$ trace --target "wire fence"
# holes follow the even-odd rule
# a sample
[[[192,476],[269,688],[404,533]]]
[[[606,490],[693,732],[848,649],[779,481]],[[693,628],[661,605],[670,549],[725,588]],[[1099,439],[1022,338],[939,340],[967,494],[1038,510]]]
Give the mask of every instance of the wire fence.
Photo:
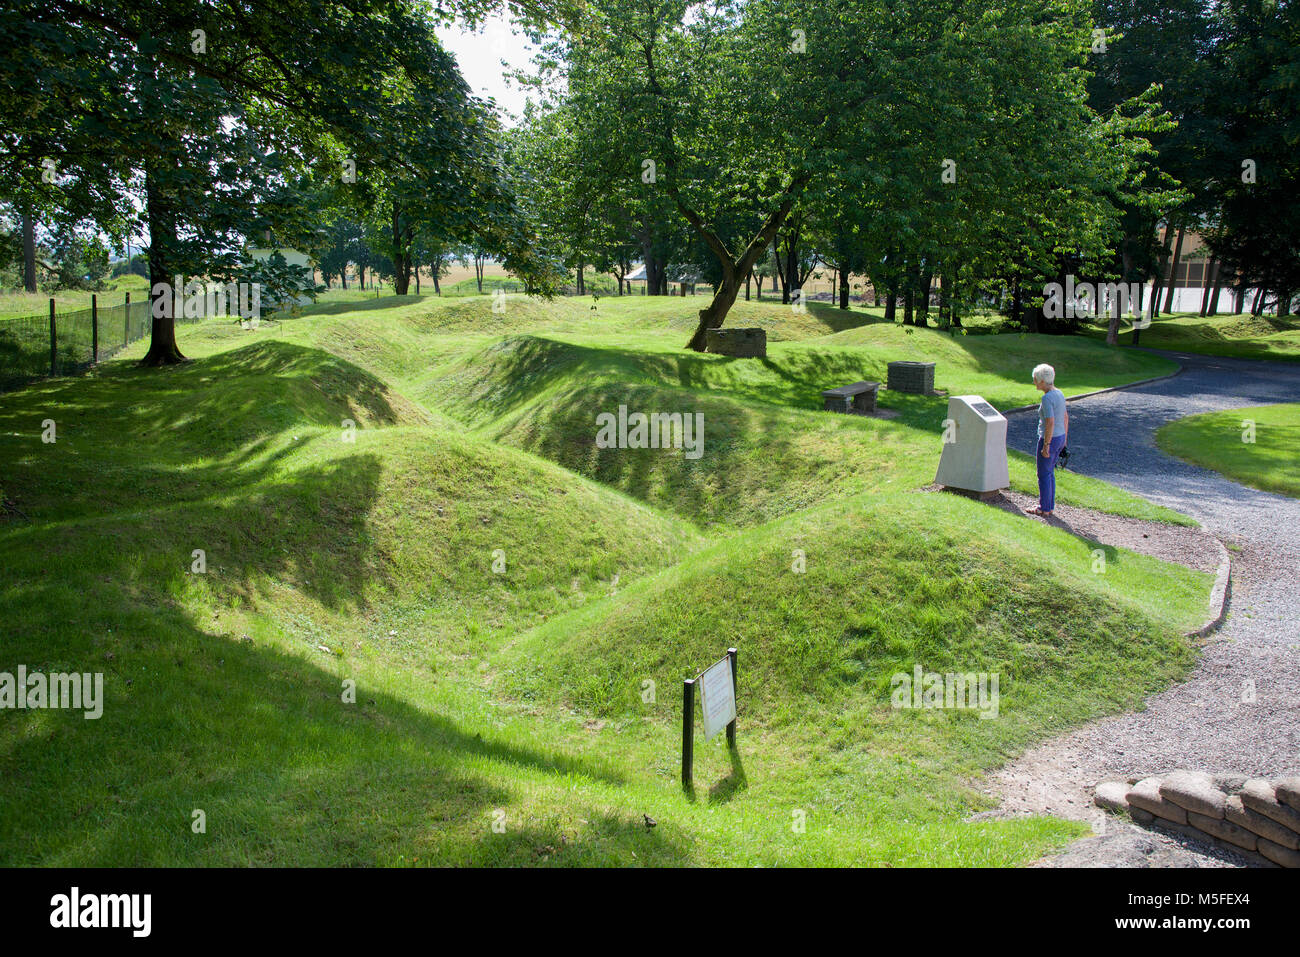
[[[44,378],[77,375],[133,343],[150,335],[152,327],[151,302],[147,299],[132,303],[128,293],[121,304],[100,306],[97,297],[92,297],[92,308],[57,313],[53,299],[48,314],[0,320],[0,392],[13,390]],[[196,322],[202,319],[185,319],[178,315],[176,322]]]

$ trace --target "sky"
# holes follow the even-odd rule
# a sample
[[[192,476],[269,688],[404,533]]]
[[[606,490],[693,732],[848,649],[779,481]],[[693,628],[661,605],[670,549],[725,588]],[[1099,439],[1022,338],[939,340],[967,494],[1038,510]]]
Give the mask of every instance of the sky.
[[[456,58],[462,74],[472,90],[481,97],[494,98],[508,125],[513,125],[513,118],[521,114],[527,96],[517,85],[508,85],[501,62],[505,60],[510,67],[528,67],[533,50],[522,34],[517,34],[507,18],[494,17],[477,33],[458,26],[436,28],[436,32],[441,42]]]

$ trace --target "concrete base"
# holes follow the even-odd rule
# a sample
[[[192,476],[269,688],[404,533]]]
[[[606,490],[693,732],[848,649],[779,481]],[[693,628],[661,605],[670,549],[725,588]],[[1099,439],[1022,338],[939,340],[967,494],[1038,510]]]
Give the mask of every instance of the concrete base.
[[[949,486],[942,486],[941,491],[953,493],[983,502],[990,502],[1000,498],[1002,494],[1001,490],[981,491],[968,490]]]

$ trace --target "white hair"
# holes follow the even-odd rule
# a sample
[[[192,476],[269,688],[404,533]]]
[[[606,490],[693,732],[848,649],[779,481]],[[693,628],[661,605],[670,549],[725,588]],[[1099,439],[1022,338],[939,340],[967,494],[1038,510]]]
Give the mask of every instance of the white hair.
[[[1050,365],[1044,363],[1037,366],[1033,369],[1032,376],[1034,381],[1038,382],[1042,382],[1050,386],[1054,384],[1055,372],[1054,368]]]

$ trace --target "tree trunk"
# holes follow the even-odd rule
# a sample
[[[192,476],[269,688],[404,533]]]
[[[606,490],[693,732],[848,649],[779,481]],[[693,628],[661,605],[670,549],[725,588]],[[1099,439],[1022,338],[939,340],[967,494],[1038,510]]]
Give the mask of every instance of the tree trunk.
[[[709,305],[699,313],[700,320],[697,329],[687,345],[688,349],[701,352],[705,350],[707,330],[721,327],[729,310],[736,300],[739,289],[739,283],[734,274],[724,273],[724,277]]]
[[[956,292],[959,276],[959,264],[952,264],[948,285],[948,292],[945,292],[945,298],[949,303],[949,314],[951,327],[962,328],[962,320],[960,315],[958,298]]]
[[[839,272],[839,309],[844,310],[849,309],[850,288],[849,281],[849,276],[846,270],[841,269]]]
[[[915,326],[914,313],[915,292],[917,284],[916,266],[909,263],[905,272],[903,297],[904,311],[903,326]]]
[[[1180,225],[1177,235],[1170,266],[1168,287],[1163,312],[1168,313],[1172,311],[1174,297],[1177,286],[1177,273],[1185,231],[1184,227]]]
[[[1013,324],[1019,324],[1022,304],[1022,295],[1020,277],[1016,276],[1013,280],[1013,290],[1011,312],[1011,320]],[[946,290],[943,295],[946,302],[947,295]]]
[[[1111,307],[1106,338],[1107,345],[1118,345],[1119,328],[1122,318],[1119,295],[1114,295]],[[1132,253],[1129,245],[1126,241],[1122,246],[1121,253],[1122,268],[1120,282],[1127,282],[1132,273],[1133,265]]]
[[[892,283],[886,287],[885,310],[884,317],[886,321],[892,323],[896,321],[897,303],[897,287],[895,283]]]
[[[787,293],[785,301],[789,302],[797,298],[802,286],[802,279],[799,273],[798,250],[797,242],[793,242],[788,239],[785,277],[786,279]]]
[[[932,268],[927,258],[927,265],[920,275],[920,284],[918,288],[918,302],[916,316],[916,325],[920,327],[927,327],[930,304],[930,288],[932,281]]]
[[[157,367],[177,364],[186,361],[176,345],[174,312],[176,305],[175,291],[172,287],[170,245],[176,240],[176,221],[175,212],[170,200],[158,186],[156,177],[146,167],[145,184],[146,212],[150,236],[149,258],[151,311],[153,316],[149,350],[141,362],[142,366]],[[172,300],[164,305],[164,298]]]
[[[1217,271],[1218,265],[1216,258],[1212,254],[1205,267],[1205,271],[1203,279],[1203,290],[1202,301],[1199,314],[1203,317],[1207,315],[1209,309],[1213,286],[1212,275]]]
[[[35,231],[35,219],[30,213],[24,212],[21,216],[23,251],[23,283],[25,292],[33,294],[37,292],[36,254]]]
[[[773,291],[776,292],[776,278],[780,277],[783,304],[789,304],[789,284],[788,275],[783,265],[779,245],[779,240],[774,238],[773,243],[773,250],[775,265]]]
[[[412,231],[403,221],[399,203],[394,199],[392,206],[391,215],[394,273],[394,294],[404,296],[409,292],[412,267],[411,247]]]
[[[416,288],[416,295],[420,295],[421,284],[421,280],[419,267],[417,266],[414,271],[414,276]]]
[[[746,246],[739,259],[734,258],[721,238],[706,226],[699,214],[684,204],[674,188],[670,184],[669,189],[678,208],[714,254],[722,270],[722,276],[709,305],[699,313],[700,320],[687,348],[702,352],[705,348],[707,329],[720,327],[738,295],[740,278],[751,270],[777,234],[795,202],[795,198],[805,185],[810,173],[793,181],[782,204],[768,215],[762,227]]]

